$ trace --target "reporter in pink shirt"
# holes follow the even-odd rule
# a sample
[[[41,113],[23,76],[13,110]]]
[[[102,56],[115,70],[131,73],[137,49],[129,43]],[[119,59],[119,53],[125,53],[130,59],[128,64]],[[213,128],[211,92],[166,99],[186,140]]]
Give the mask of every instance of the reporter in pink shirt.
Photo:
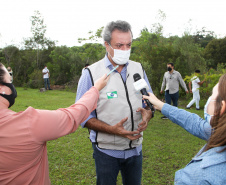
[[[73,132],[78,128],[79,124],[83,122],[97,106],[97,101],[99,97],[99,91],[105,87],[109,78],[105,75],[95,82],[94,86],[77,102],[68,108],[62,108],[54,111],[44,110],[40,110],[30,107],[23,111],[17,113],[7,108],[12,106],[17,95],[15,88],[10,82],[10,76],[4,65],[0,63],[0,185],[6,185],[47,185],[51,184],[49,177],[48,162],[46,141],[53,140]]]

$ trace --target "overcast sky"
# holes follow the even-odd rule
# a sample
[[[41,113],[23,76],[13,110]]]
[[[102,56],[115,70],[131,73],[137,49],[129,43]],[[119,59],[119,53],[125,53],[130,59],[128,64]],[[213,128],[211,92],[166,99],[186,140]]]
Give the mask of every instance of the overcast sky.
[[[186,29],[193,33],[197,30],[201,30],[202,27],[206,27],[207,30],[214,31],[218,38],[226,36],[226,9],[226,0],[156,0],[116,0],[112,1],[104,0],[19,0],[2,0],[0,6],[0,47],[12,44],[19,47],[22,44],[23,38],[31,37],[31,16],[34,15],[34,11],[38,9],[44,18],[44,22],[47,26],[46,36],[52,40],[56,40],[58,41],[57,45],[61,45],[72,46],[79,45],[77,41],[78,37],[88,37],[88,31],[95,31],[99,28],[106,25],[109,21],[118,20],[123,20],[127,21],[131,24],[134,38],[138,37],[141,29],[145,27],[150,29],[153,24],[160,21],[156,17],[159,10],[163,11],[166,15],[166,19],[163,23],[165,36],[173,35],[177,35],[181,36]]]

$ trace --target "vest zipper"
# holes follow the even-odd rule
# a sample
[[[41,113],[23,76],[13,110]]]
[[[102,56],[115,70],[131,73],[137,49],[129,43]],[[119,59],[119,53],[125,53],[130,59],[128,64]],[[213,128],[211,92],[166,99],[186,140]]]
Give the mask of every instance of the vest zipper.
[[[119,73],[123,82],[125,88],[127,100],[128,103],[131,111],[131,116],[132,126],[132,130],[131,131],[135,130],[134,129],[134,125],[133,114],[132,107],[131,103],[129,99],[128,90],[126,84],[126,80],[124,83],[124,81],[120,73]],[[129,145],[130,149],[134,148],[130,145],[132,145],[132,141],[130,141]],[[127,81],[127,78],[126,79]]]

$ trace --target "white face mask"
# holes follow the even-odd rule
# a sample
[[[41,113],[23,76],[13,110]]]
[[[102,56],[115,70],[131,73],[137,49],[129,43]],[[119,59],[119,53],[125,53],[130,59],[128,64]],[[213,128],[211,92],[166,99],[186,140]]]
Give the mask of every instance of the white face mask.
[[[210,123],[211,118],[215,115],[210,115],[207,111],[208,106],[211,101],[217,101],[215,100],[211,100],[211,97],[209,97],[207,101],[205,106],[204,107],[204,117],[207,122]]]
[[[131,49],[127,50],[123,50],[113,49],[110,44],[109,45],[114,51],[114,57],[111,56],[109,52],[109,54],[114,62],[119,65],[123,65],[127,63],[129,60]]]

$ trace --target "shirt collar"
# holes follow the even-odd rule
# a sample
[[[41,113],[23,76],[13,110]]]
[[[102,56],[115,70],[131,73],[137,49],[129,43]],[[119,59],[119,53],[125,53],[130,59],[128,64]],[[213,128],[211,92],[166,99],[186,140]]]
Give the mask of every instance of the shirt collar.
[[[105,67],[110,69],[110,70],[114,68],[112,67],[114,67],[110,61],[107,56],[107,54],[106,54],[104,59]],[[129,64],[129,62],[127,62],[124,67],[126,67],[126,69]]]
[[[174,69],[172,73],[171,74],[168,70],[168,72],[170,75],[175,73],[175,71]]]
[[[193,158],[193,161],[198,161],[202,160],[201,164],[200,165],[201,168],[204,168],[214,165],[225,162],[226,160],[225,151],[223,152],[219,152],[226,146],[220,146],[222,147],[217,147],[207,150],[209,151],[204,152],[199,156]]]

